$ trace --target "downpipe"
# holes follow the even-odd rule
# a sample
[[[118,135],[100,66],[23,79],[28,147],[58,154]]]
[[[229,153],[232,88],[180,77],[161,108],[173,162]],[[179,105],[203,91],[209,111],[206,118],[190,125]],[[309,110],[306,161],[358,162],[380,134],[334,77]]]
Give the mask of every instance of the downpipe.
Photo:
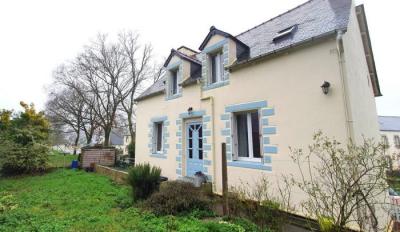
[[[343,103],[345,111],[345,117],[346,123],[345,123],[347,135],[347,137],[350,141],[354,142],[354,138],[353,123],[350,104],[349,100],[348,91],[348,84],[346,78],[345,64],[345,60],[343,58],[344,49],[343,40],[343,30],[342,32],[341,30],[337,32],[336,40],[338,56],[338,60],[340,72],[340,76],[342,84],[342,93]]]

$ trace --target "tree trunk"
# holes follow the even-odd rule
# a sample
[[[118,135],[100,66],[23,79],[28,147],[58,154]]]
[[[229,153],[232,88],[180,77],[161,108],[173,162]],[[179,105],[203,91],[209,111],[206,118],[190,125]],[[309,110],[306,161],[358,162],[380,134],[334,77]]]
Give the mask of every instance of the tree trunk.
[[[133,126],[132,117],[132,113],[128,113],[127,116],[128,114],[128,125],[129,131],[131,138],[131,143],[133,143],[135,138],[135,132]]]
[[[93,135],[91,134],[87,134],[86,137],[86,144],[89,145],[91,143]]]
[[[86,138],[86,142],[88,146],[92,141],[93,136],[94,132],[93,130],[89,130],[91,131],[87,134]]]
[[[111,128],[105,128],[104,131],[105,134],[104,135],[105,137],[103,145],[106,147],[110,146],[110,140]]]
[[[74,144],[74,149],[73,154],[76,155],[76,150],[78,149],[76,149],[79,142],[80,135],[79,130],[75,133],[77,133],[76,138]]]

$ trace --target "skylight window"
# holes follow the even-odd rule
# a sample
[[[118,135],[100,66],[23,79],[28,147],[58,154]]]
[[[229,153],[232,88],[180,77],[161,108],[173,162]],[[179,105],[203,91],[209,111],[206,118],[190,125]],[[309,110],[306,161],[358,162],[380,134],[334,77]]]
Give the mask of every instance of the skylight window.
[[[292,25],[294,26],[291,26],[280,31],[274,36],[273,41],[273,42],[277,42],[279,40],[289,36],[290,35],[292,35],[297,28],[297,25]]]

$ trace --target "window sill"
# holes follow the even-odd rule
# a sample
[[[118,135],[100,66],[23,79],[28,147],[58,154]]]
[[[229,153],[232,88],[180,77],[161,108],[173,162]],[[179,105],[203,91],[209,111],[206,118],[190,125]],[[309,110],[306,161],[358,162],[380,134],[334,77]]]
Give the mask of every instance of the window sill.
[[[232,161],[227,163],[228,166],[244,168],[255,169],[268,171],[272,171],[272,167],[271,166],[267,166],[260,162],[248,161]]]
[[[155,158],[166,159],[167,157],[165,154],[161,153],[153,153],[149,156]]]
[[[225,81],[216,82],[218,83],[209,84],[203,87],[203,90],[209,90],[217,88],[222,87],[229,84],[229,80],[223,80]]]
[[[178,98],[182,96],[182,93],[177,93],[179,94],[171,95],[166,97],[166,100],[172,100]]]

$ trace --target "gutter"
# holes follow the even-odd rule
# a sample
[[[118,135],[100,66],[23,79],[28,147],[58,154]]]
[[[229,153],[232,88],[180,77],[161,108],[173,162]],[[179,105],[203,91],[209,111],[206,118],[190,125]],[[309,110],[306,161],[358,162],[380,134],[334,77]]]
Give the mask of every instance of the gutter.
[[[341,29],[335,30],[316,36],[310,38],[290,45],[285,47],[274,50],[270,52],[266,53],[260,55],[249,59],[234,63],[229,66],[228,66],[224,68],[230,72],[231,72],[235,71],[246,66],[263,60],[272,57],[272,56],[281,54],[288,51],[292,49],[298,48],[307,44],[310,43],[316,42],[336,36],[339,31],[346,32],[348,28],[343,28]],[[139,101],[140,101],[145,99],[149,97],[155,96],[164,92],[164,89],[151,94],[141,97],[139,97],[134,100]]]
[[[204,101],[209,100],[211,105],[211,116],[212,136],[212,161],[213,177],[212,186],[213,192],[217,193],[216,183],[217,179],[216,178],[217,175],[216,170],[216,150],[215,127],[215,115],[214,104],[214,100],[213,96],[211,96],[203,97],[203,90],[201,86],[200,87],[200,97],[201,101]],[[200,81],[199,81],[200,83],[202,82]]]

